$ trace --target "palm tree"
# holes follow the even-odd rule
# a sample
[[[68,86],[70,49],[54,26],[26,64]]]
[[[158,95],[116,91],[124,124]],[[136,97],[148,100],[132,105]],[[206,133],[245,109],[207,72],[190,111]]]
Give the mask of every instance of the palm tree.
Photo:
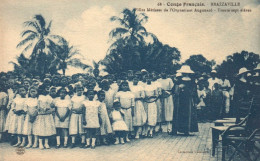
[[[47,72],[48,62],[50,62],[46,59],[53,59],[46,55],[50,54],[54,54],[53,53],[57,45],[56,44],[54,40],[54,39],[58,39],[58,41],[61,37],[57,35],[51,35],[50,33],[51,29],[52,21],[50,21],[47,26],[45,19],[42,15],[35,15],[33,19],[34,20],[24,22],[25,27],[28,27],[28,29],[22,32],[21,35],[23,37],[27,36],[17,45],[17,48],[24,46],[26,46],[24,49],[22,53],[24,53],[29,49],[33,47],[32,54],[31,52],[30,59],[30,65],[31,65],[36,68],[34,69],[42,74],[43,74]]]
[[[8,62],[14,65],[14,72],[17,73],[22,74],[26,74],[32,72],[32,71],[30,67],[29,62],[30,60],[23,55],[25,54],[20,54],[17,58],[16,56],[17,63],[13,62],[14,61]]]
[[[144,24],[148,21],[148,17],[145,13],[141,13],[137,14],[136,11],[136,9],[128,10],[130,9],[124,9],[122,12],[123,15],[122,18],[115,16],[111,17],[110,21],[116,21],[120,23],[121,27],[118,27],[114,29],[109,33],[110,39],[114,39],[115,38],[116,40],[121,39],[125,40],[129,40],[132,41],[128,43],[132,43],[135,45],[144,42],[144,37],[150,35],[152,38],[157,40],[156,36],[151,33],[148,33],[143,25]]]
[[[68,41],[67,41],[63,38],[61,38],[61,41],[58,41],[62,43],[61,45],[57,46],[57,50],[55,55],[53,61],[51,61],[51,66],[50,64],[49,70],[54,72],[58,70],[62,70],[63,75],[65,75],[67,67],[67,66],[71,66],[80,68],[85,69],[91,66],[85,64],[80,60],[83,59],[82,55],[79,52],[74,46],[69,45]],[[74,56],[80,56],[82,57],[81,59]]]

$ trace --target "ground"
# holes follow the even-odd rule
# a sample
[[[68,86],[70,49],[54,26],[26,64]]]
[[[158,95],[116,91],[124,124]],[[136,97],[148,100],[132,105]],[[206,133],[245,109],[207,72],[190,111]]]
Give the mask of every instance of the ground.
[[[199,128],[200,132],[188,137],[179,135],[180,136],[171,136],[166,133],[161,133],[153,137],[155,138],[150,138],[135,140],[133,140],[129,143],[122,145],[99,146],[94,149],[82,149],[78,148],[70,149],[56,149],[54,148],[46,150],[34,149],[25,149],[24,154],[17,154],[18,149],[9,145],[8,143],[0,143],[0,160],[9,161],[27,161],[34,160],[40,161],[44,160],[71,161],[78,160],[99,161],[141,161],[145,160],[150,161],[214,161],[221,160],[221,149],[217,149],[215,158],[211,156],[211,126],[213,126],[213,123],[199,123]]]

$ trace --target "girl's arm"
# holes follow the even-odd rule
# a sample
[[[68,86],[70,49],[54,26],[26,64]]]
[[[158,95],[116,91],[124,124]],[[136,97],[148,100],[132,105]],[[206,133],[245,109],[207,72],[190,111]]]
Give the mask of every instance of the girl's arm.
[[[61,119],[61,118],[59,114],[57,108],[59,108],[55,106],[55,113],[59,119],[60,121]]]
[[[82,106],[82,111],[83,115],[82,113],[83,117],[82,115],[83,121],[83,125],[87,125],[86,118],[86,108],[83,104]]]
[[[70,116],[70,108],[67,108],[67,112],[66,112],[65,116],[60,119],[62,121],[60,122],[64,122],[65,119],[69,116]]]

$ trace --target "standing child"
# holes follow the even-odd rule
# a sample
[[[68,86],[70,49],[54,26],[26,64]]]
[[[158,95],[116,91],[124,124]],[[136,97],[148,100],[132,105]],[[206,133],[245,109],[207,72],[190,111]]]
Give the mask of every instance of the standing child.
[[[148,137],[152,138],[153,136],[153,131],[156,125],[157,121],[157,108],[156,101],[158,98],[158,92],[157,90],[158,86],[153,86],[155,85],[151,84],[151,76],[148,76],[147,79],[147,84],[144,91],[145,93],[145,101],[147,104],[147,117],[148,133],[149,131]]]
[[[4,132],[4,128],[6,119],[7,110],[8,96],[6,90],[5,91],[4,86],[0,86],[0,142],[2,138],[2,133]]]
[[[134,114],[135,97],[133,93],[131,92],[130,91],[129,87],[128,82],[125,81],[121,83],[119,90],[120,91],[116,93],[115,98],[119,100],[122,108],[122,112],[123,110],[125,114],[124,116],[124,120],[128,128],[128,134],[126,134],[126,142],[129,142],[129,135],[133,130],[133,121],[132,117]]]
[[[81,148],[85,147],[84,146],[85,140],[85,138],[83,134],[84,133],[83,129],[83,125],[82,121],[83,110],[82,106],[84,99],[85,101],[85,97],[83,94],[83,88],[80,84],[76,84],[75,86],[76,94],[71,98],[72,104],[70,120],[69,127],[69,134],[71,135],[72,139],[71,149],[75,147],[75,141],[76,135],[81,135]]]
[[[49,137],[56,134],[55,124],[54,121],[52,113],[53,113],[52,103],[53,101],[52,97],[49,94],[49,90],[46,88],[40,92],[38,99],[38,115],[35,121],[34,131],[34,135],[37,135],[39,138],[39,148],[42,149],[47,148],[45,149],[50,149],[49,143]],[[45,142],[44,145],[43,147],[43,138]],[[36,147],[38,146],[34,146],[32,147]]]
[[[36,123],[34,123],[37,116],[38,103],[37,94],[38,96],[37,88],[35,87],[31,87],[29,90],[29,98],[27,98],[25,108],[26,112],[27,112],[24,124],[23,132],[23,136],[24,135],[28,136],[28,145],[25,147],[28,148],[32,147],[32,134],[35,132],[33,132],[35,124]],[[38,136],[35,136],[34,139],[34,145],[33,147],[37,147],[38,140]]]
[[[59,95],[59,97],[54,100],[53,104],[55,108],[55,123],[57,135],[56,138],[57,143],[56,148],[59,148],[60,146],[60,140],[62,133],[64,136],[64,143],[63,147],[66,148],[67,148],[68,137],[69,129],[69,122],[70,116],[69,118],[71,106],[71,100],[67,97],[66,97],[68,93],[66,89],[63,87],[61,88],[60,88],[58,93]]]
[[[87,136],[85,148],[89,148],[90,147],[93,149],[95,148],[96,136],[98,128],[100,128],[101,116],[100,118],[101,110],[101,103],[98,101],[94,100],[94,98],[96,94],[94,90],[88,90],[86,93],[86,95],[88,99],[83,102],[83,126],[84,124],[83,128],[85,128],[86,136]],[[91,141],[91,145],[90,146],[90,141]]]
[[[113,122],[112,125],[113,130],[115,133],[116,138],[116,142],[113,144],[119,144],[119,138],[122,145],[123,143],[124,145],[124,137],[127,130],[128,132],[128,129],[126,123],[125,123],[123,118],[124,114],[124,112],[125,111],[121,110],[121,104],[118,99],[114,100],[113,106],[114,108],[110,114],[110,117]]]
[[[136,129],[135,138],[138,139],[139,139],[140,135],[141,134],[143,125],[145,124],[147,120],[147,116],[146,112],[144,108],[143,102],[144,96],[144,90],[142,86],[138,84],[139,82],[138,78],[136,77],[134,77],[133,80],[133,84],[131,88],[131,92],[134,94],[135,98],[134,114],[133,119],[133,125]]]
[[[19,92],[20,97],[16,97],[14,100],[12,108],[10,112],[12,112],[14,113],[13,118],[10,119],[10,122],[8,132],[14,135],[17,135],[17,140],[18,138],[17,144],[13,145],[16,147],[17,146],[25,146],[25,138],[24,136],[22,142],[21,142],[23,131],[24,122],[25,118],[25,114],[26,114],[25,110],[26,94],[27,94],[26,90],[24,86],[20,86],[18,90]]]
[[[105,97],[105,92],[101,90],[101,91],[98,92],[98,98],[101,103],[101,118],[102,122],[100,126],[100,136],[101,134],[103,144],[107,145],[108,143],[106,139],[107,135],[112,133],[112,129],[110,121],[108,115],[106,104],[104,103]]]

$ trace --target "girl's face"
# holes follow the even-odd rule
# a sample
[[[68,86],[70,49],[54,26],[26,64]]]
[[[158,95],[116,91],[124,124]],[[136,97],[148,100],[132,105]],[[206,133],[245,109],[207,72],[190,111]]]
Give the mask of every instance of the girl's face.
[[[60,96],[63,100],[64,99],[66,95],[66,92],[63,88],[60,92]]]
[[[127,91],[128,87],[128,85],[124,83],[123,85],[122,83],[122,89],[123,91]]]
[[[147,84],[151,84],[151,79],[149,78],[147,78]]]
[[[133,79],[133,84],[136,85],[138,84],[138,79],[136,78]]]
[[[65,78],[61,79],[61,84],[62,86],[66,86],[68,81],[66,80],[68,79]]]
[[[31,97],[34,98],[36,97],[38,92],[37,91],[36,89],[31,89],[30,92]]]
[[[100,102],[104,101],[105,97],[105,92],[104,94],[103,92],[99,94],[98,97],[98,98]]]
[[[26,82],[25,80],[24,85],[27,90],[30,86],[30,83],[27,81]]]
[[[53,87],[50,91],[50,95],[53,96],[57,95],[56,94],[56,89],[54,88]]]
[[[81,96],[83,92],[83,89],[81,88],[76,88],[76,90],[77,96]]]
[[[25,88],[23,87],[24,88],[19,88],[19,94],[22,96],[20,97],[25,97],[27,93]]]
[[[92,91],[88,92],[87,98],[88,96],[89,100],[93,100],[95,95],[94,92],[95,91]]]

